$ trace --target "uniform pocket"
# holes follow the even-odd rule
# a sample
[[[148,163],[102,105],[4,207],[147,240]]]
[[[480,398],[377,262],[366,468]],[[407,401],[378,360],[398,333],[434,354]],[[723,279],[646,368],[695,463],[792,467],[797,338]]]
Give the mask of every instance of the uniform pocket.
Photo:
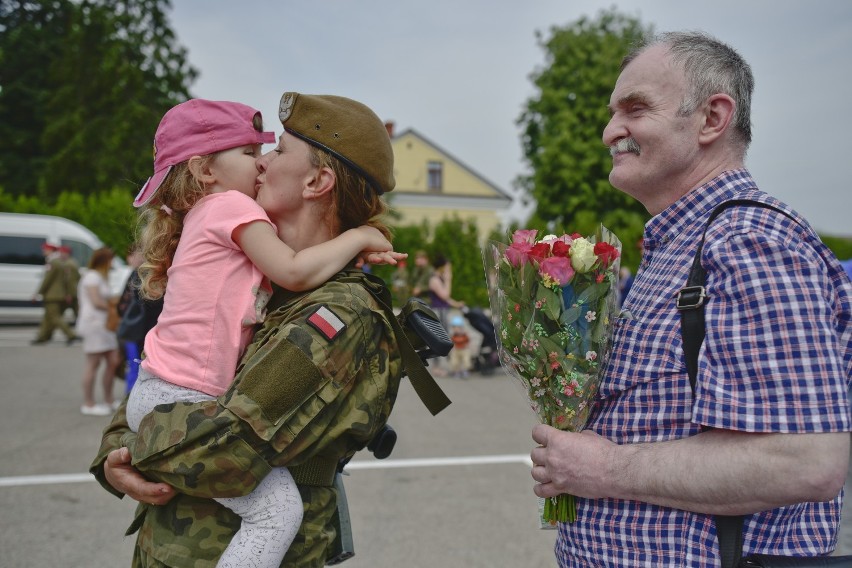
[[[234,432],[239,432],[240,421],[230,412],[217,412],[216,402],[200,403],[178,403],[159,406],[141,421],[139,435],[128,435],[121,440],[127,444],[133,457],[133,463],[146,477],[172,485],[180,492],[200,497],[224,497],[244,495],[254,489],[270,470],[270,466],[249,443]]]

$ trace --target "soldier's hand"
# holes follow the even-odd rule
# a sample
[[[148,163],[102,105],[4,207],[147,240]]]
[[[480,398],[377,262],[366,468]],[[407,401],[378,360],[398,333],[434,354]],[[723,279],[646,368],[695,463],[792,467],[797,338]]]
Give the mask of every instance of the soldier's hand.
[[[131,457],[129,449],[125,447],[110,452],[104,464],[104,474],[108,482],[117,490],[138,501],[153,505],[164,505],[175,496],[176,492],[170,485],[163,483],[156,483],[146,480],[131,464]]]

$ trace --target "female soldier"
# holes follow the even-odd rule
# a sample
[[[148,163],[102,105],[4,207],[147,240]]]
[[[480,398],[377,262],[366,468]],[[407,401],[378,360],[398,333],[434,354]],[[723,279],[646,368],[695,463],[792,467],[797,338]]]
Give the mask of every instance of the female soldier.
[[[313,291],[298,293],[276,290],[268,306],[268,317],[244,356],[232,388],[217,401],[177,405],[165,413],[154,412],[141,423],[137,439],[129,435],[123,408],[114,417],[91,469],[103,486],[117,495],[125,493],[142,502],[134,528],[140,528],[133,565],[137,567],[194,567],[199,559],[214,564],[239,524],[239,518],[208,497],[229,490],[234,495],[248,494],[272,466],[288,466],[297,481],[305,508],[304,521],[281,566],[323,567],[333,533],[327,530],[337,502],[332,484],[338,463],[364,447],[388,418],[403,372],[399,327],[375,296],[385,293],[381,282],[358,271],[348,269]],[[351,227],[370,224],[389,234],[378,218],[386,209],[380,194],[394,189],[393,155],[388,134],[381,120],[365,105],[343,97],[283,94],[279,115],[285,130],[275,149],[258,159],[258,202],[267,211],[282,240],[296,251],[330,240]],[[149,477],[169,483],[148,483],[131,467],[126,444],[131,446],[135,465]],[[166,453],[148,450],[163,445],[162,437],[183,441]],[[230,467],[218,468],[218,460],[230,460]]]

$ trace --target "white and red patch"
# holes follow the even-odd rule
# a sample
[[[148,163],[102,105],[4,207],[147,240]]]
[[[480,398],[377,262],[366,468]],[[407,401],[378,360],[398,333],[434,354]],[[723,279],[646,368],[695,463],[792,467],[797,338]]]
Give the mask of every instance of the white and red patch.
[[[324,305],[318,308],[312,315],[307,318],[307,322],[330,341],[334,339],[345,329],[346,325],[334,312]]]

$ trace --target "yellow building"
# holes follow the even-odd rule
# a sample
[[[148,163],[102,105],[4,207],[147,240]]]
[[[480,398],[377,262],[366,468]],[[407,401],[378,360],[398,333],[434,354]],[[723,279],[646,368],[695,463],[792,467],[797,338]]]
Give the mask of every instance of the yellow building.
[[[387,126],[394,153],[394,172],[397,187],[387,196],[391,209],[401,218],[392,220],[391,224],[401,226],[420,225],[425,219],[432,228],[442,219],[457,216],[463,220],[475,219],[481,239],[485,239],[493,229],[502,227],[504,214],[512,203],[511,197],[506,193],[413,129],[408,129],[395,136],[393,123],[387,122]]]

